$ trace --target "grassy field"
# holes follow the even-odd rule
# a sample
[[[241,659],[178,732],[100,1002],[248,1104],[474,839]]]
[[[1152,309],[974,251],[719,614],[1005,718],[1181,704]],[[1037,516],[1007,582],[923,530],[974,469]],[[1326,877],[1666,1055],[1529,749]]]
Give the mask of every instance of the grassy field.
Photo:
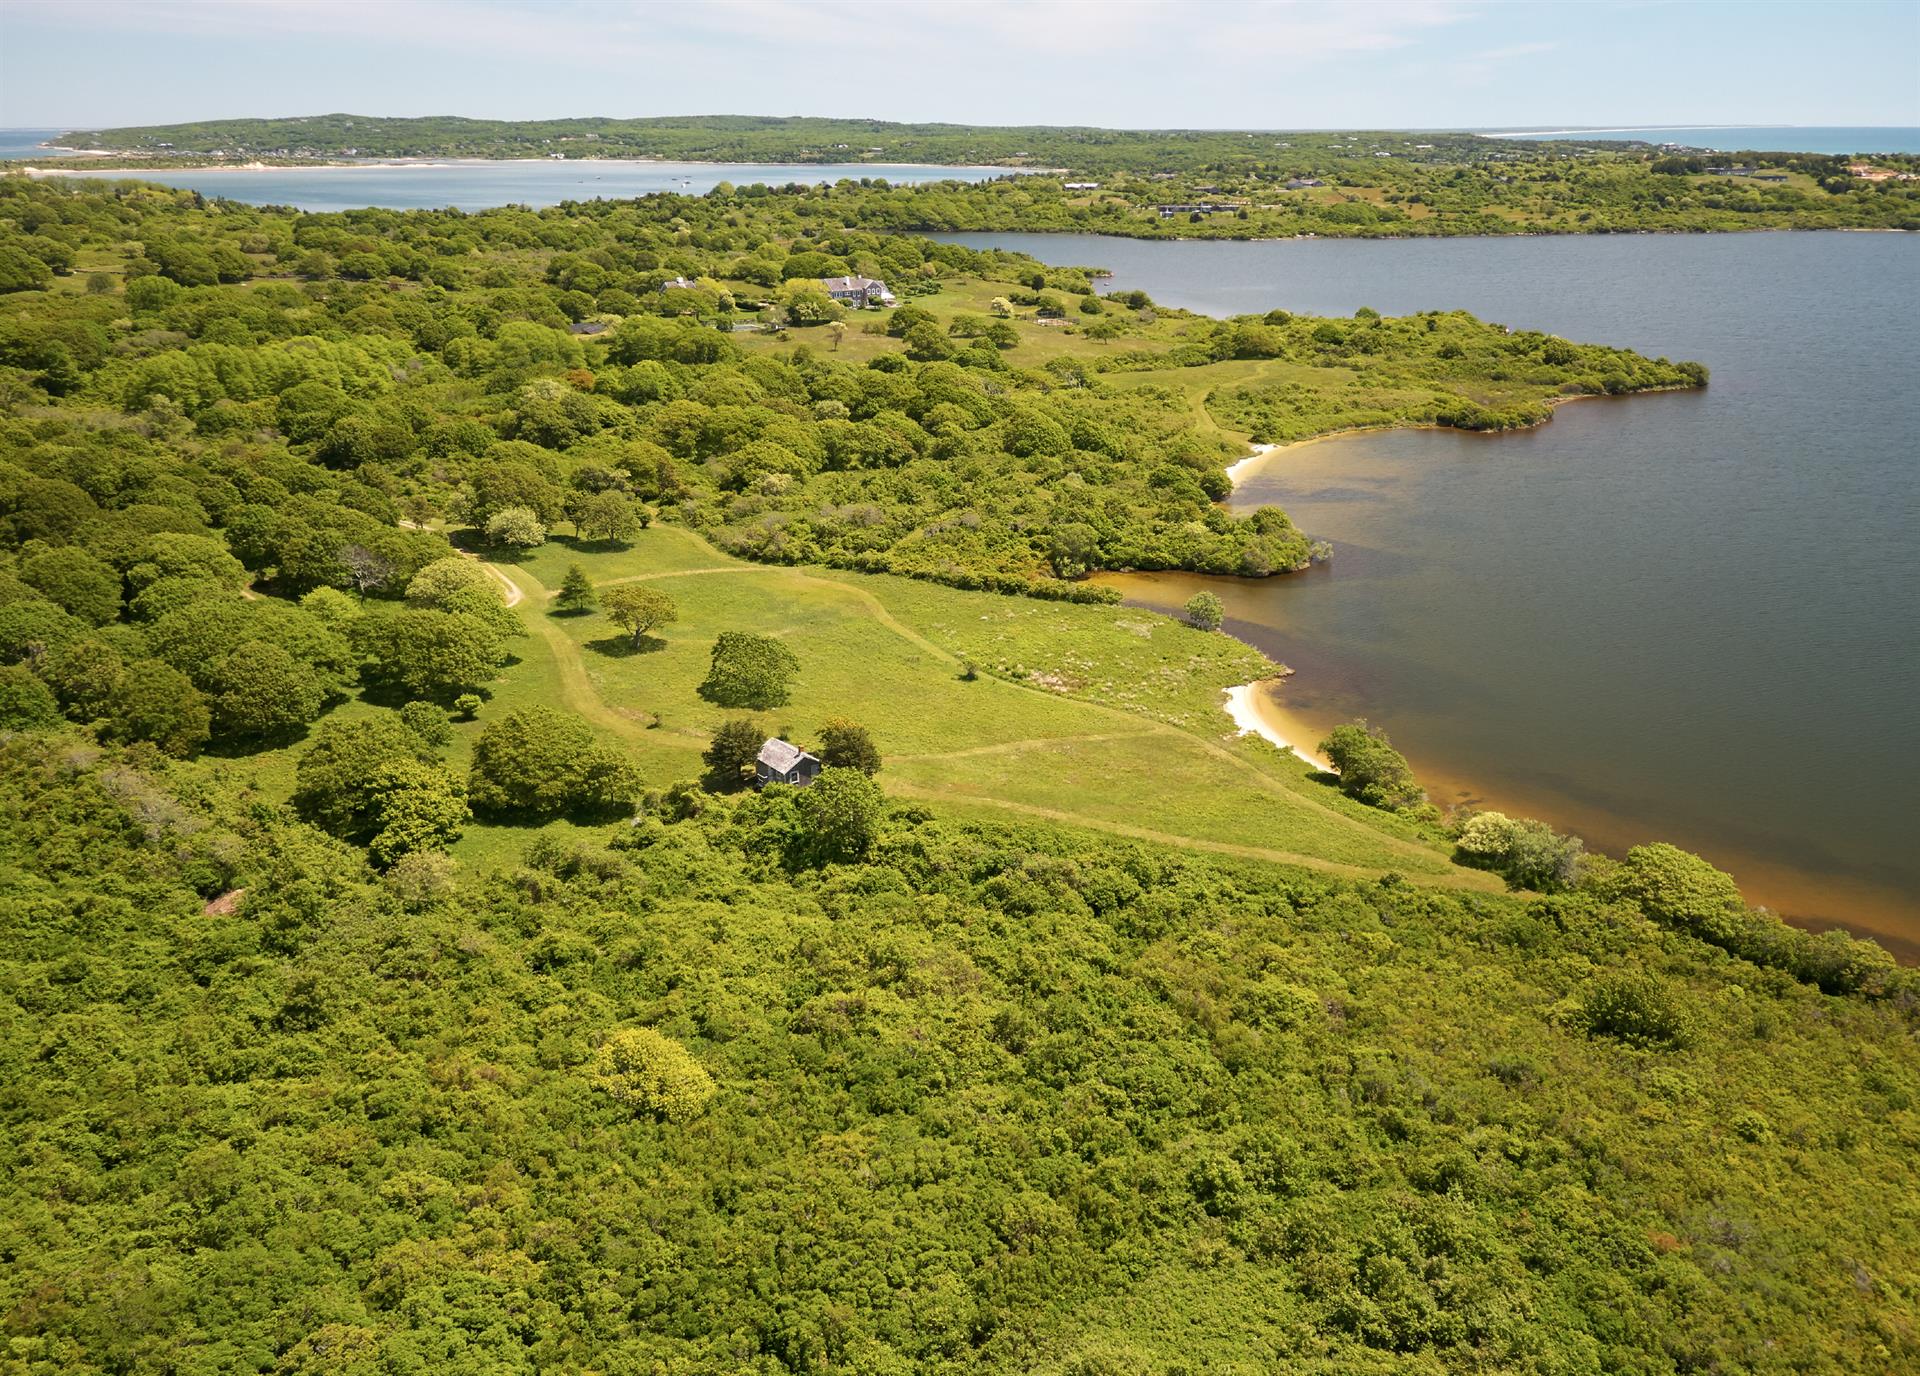
[[[623,546],[586,545],[558,537],[516,563],[490,564],[522,594],[516,610],[527,630],[475,722],[456,722],[449,763],[462,771],[485,724],[516,708],[544,705],[575,712],[635,761],[657,788],[701,775],[701,751],[729,712],[699,697],[712,644],[722,630],[743,630],[784,639],[802,664],[788,706],[756,714],[767,730],[808,744],[828,718],[846,717],[867,725],[886,762],[881,781],[892,795],[972,816],[1027,819],[1347,875],[1398,872],[1426,882],[1493,889],[1491,876],[1454,867],[1431,835],[1407,820],[1352,803],[1303,762],[1257,739],[1236,737],[1221,704],[1225,687],[1280,672],[1280,667],[1236,640],[1135,608],[1056,603],[964,591],[897,577],[753,564],[729,558],[683,527],[654,526]],[[553,614],[552,594],[575,563],[600,587],[646,580],[673,597],[679,616],[637,646],[601,613]],[[209,756],[200,768],[233,771],[271,798],[290,797],[303,742],[236,760]],[[517,858],[536,829],[475,823],[453,850],[458,859],[478,866]],[[352,718],[383,710],[356,699],[336,707],[328,719]]]
[[[827,718],[844,715],[869,726],[888,763],[881,779],[894,795],[979,812],[994,812],[1343,872],[1398,872],[1444,882],[1483,887],[1486,877],[1452,868],[1442,851],[1408,822],[1353,805],[1290,755],[1233,735],[1219,703],[1225,686],[1274,672],[1276,666],[1237,642],[1134,609],[1046,603],[964,592],[898,578],[748,564],[721,555],[687,530],[656,526],[621,548],[551,542],[504,572],[525,595],[519,609],[532,632],[481,719],[529,700],[566,706],[615,739],[662,785],[699,773],[699,752],[726,713],[698,696],[714,637],[728,628],[781,637],[802,662],[789,705],[760,715],[768,729],[809,742]],[[600,614],[554,615],[545,608],[571,563],[579,563],[597,585],[652,581],[675,600],[680,616],[637,649]],[[478,826],[460,852],[494,851],[502,842]]]

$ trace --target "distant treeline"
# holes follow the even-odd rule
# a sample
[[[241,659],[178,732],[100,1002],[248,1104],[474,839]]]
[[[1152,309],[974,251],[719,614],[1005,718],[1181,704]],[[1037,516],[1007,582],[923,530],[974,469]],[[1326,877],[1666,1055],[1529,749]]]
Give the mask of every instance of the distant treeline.
[[[69,145],[117,150],[126,165],[194,165],[256,159],[280,162],[395,156],[658,158],[727,162],[988,164],[1008,167],[1009,177],[983,185],[949,183],[878,189],[861,205],[861,225],[916,230],[1083,231],[1143,237],[1380,237],[1813,228],[1920,228],[1920,180],[1900,180],[1920,159],[1898,156],[1874,161],[1895,175],[1877,180],[1855,175],[1845,157],[1791,153],[1700,154],[1663,152],[1641,145],[1518,142],[1467,135],[1387,133],[1299,134],[895,125],[878,122],[734,118],[520,123],[327,116],[308,120],[230,121],[67,135]]]
[[[479,120],[449,117],[393,118],[335,114],[301,118],[241,119],[71,132],[56,140],[61,146],[104,150],[241,155],[397,157],[438,156],[513,158],[556,155],[576,158],[641,157],[703,161],[900,162],[1056,167],[1101,171],[1202,170],[1228,166],[1296,165],[1304,169],[1328,158],[1363,157],[1387,148],[1433,160],[1467,161],[1514,145],[1469,134],[1307,133],[1174,130],[1127,131],[1091,127],[987,126],[871,120],[742,116],[685,116],[630,119],[586,118],[528,121]]]

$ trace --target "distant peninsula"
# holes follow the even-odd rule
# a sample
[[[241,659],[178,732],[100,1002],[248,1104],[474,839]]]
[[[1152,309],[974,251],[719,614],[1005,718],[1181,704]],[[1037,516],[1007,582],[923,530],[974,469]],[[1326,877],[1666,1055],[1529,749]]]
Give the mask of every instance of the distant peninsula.
[[[1849,156],[1757,150],[1733,153],[1577,137],[1531,143],[1459,132],[1154,130],[898,123],[879,120],[722,116],[504,121],[437,117],[406,119],[334,114],[299,118],[247,119],[67,132],[52,146],[93,154],[87,165],[146,168],[264,164],[281,166],[396,159],[637,159],[820,167],[924,165],[1004,167],[1021,177],[1012,195],[1001,186],[921,188],[898,229],[1072,231],[1159,238],[1412,237],[1530,233],[1717,232],[1751,229],[1920,229],[1920,156]]]

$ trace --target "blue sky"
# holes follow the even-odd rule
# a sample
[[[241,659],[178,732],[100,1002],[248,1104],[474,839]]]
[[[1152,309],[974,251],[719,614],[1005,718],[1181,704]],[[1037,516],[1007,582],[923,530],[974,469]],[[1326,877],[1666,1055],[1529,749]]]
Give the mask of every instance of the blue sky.
[[[501,118],[708,113],[811,114],[986,123],[1078,123],[1125,127],[1556,127],[1571,125],[1756,123],[1920,125],[1920,4],[1915,0],[1729,3],[1388,0],[1343,5],[1295,0],[973,0],[966,4],[910,0],[708,0],[704,3],[561,0],[224,0],[0,0],[0,127],[89,126],[341,111],[387,115],[455,114]]]

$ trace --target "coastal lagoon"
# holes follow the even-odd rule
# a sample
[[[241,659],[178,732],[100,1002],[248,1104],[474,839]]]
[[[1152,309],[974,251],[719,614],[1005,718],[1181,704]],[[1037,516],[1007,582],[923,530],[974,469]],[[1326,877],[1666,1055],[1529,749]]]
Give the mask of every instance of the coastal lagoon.
[[[1010,168],[881,164],[813,164],[683,163],[642,160],[446,160],[303,167],[272,167],[91,169],[60,162],[61,175],[145,180],[257,205],[282,205],[315,212],[362,208],[479,210],[513,203],[541,208],[567,201],[628,198],[657,193],[704,194],[720,183],[786,185],[870,178],[903,185],[948,180],[975,182],[1010,175]]]
[[[1014,234],[938,236],[1114,270],[1110,289],[1142,288],[1162,303],[1217,314],[1282,309],[1327,314],[1466,308],[1490,320],[1707,363],[1714,373],[1706,392],[1577,402],[1539,430],[1501,437],[1410,430],[1343,437],[1277,451],[1240,483],[1236,508],[1276,503],[1336,548],[1328,568],[1259,582],[1159,574],[1118,577],[1129,597],[1171,608],[1204,584],[1223,596],[1231,629],[1297,670],[1278,698],[1297,740],[1356,715],[1386,726],[1442,803],[1473,799],[1542,816],[1606,849],[1669,838],[1734,871],[1752,897],[1812,925],[1844,924],[1920,956],[1920,858],[1910,791],[1920,764],[1920,582],[1911,551],[1920,520],[1920,237],[1889,234],[1781,234],[1221,243]]]

